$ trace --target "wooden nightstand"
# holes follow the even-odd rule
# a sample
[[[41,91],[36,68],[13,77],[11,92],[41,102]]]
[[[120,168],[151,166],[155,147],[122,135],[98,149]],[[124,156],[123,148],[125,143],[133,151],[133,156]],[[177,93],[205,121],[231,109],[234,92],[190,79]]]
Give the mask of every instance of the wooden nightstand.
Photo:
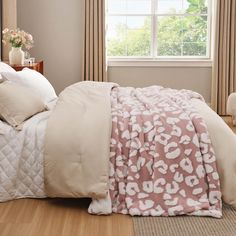
[[[39,61],[37,62],[36,62],[32,64],[16,65],[10,65],[9,62],[4,62],[9,65],[14,69],[17,71],[21,71],[23,69],[27,67],[27,68],[35,70],[41,73],[42,75],[44,71],[43,72],[44,68],[43,61]]]

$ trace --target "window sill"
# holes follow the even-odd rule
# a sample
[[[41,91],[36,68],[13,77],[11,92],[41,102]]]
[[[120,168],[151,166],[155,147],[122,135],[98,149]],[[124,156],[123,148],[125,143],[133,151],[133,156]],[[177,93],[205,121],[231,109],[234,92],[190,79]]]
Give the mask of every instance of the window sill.
[[[128,59],[108,59],[108,67],[207,67],[211,68],[212,66],[212,60],[207,59],[199,60],[192,60],[194,59],[188,60],[146,60]]]

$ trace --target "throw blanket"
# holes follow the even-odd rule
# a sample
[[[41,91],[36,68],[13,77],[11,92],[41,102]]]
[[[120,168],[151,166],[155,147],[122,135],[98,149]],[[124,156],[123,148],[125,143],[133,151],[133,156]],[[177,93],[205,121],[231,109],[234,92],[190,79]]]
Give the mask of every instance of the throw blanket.
[[[120,88],[111,83],[82,82],[69,87],[61,93],[58,103],[49,120],[46,136],[45,151],[45,187],[47,195],[51,197],[88,197],[99,199],[106,197],[109,190],[112,202],[113,212],[135,215],[148,215],[159,216],[188,214],[193,215],[203,215],[221,217],[221,195],[215,157],[205,124],[192,105],[190,100],[194,98],[201,99],[200,95],[186,90],[177,91],[156,86],[143,89],[125,88]]]
[[[108,83],[81,82],[68,87],[60,95],[56,107],[51,116],[48,122],[45,140],[45,161],[44,165],[45,173],[45,190],[48,197],[71,197],[73,198],[84,197],[98,198],[105,197],[108,191],[108,181],[109,175],[108,171],[109,153],[109,148],[111,128],[110,94],[111,88],[116,84]]]
[[[112,92],[112,129],[110,167],[110,192],[113,208],[113,212],[135,215],[152,216],[169,216],[186,214],[206,216],[221,217],[221,196],[219,178],[216,167],[216,160],[209,136],[204,122],[194,108],[191,102],[192,98],[202,99],[200,95],[191,91],[166,89],[156,86],[142,89],[126,88],[115,88]]]

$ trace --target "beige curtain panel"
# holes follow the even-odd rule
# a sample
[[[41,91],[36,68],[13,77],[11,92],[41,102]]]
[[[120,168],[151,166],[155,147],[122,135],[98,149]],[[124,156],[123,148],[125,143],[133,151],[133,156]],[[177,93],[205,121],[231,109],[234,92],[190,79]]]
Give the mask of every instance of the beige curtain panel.
[[[222,115],[226,115],[226,107],[227,99],[230,93],[236,92],[236,0],[215,0],[215,8],[216,12],[215,19],[215,28],[213,36],[213,39],[215,39],[214,52],[213,70],[212,87],[212,107],[218,114]]]
[[[84,7],[85,11],[84,18],[84,39],[83,62],[82,79],[86,81],[86,80],[93,81],[107,81],[106,64],[105,36],[105,0],[84,0]]]

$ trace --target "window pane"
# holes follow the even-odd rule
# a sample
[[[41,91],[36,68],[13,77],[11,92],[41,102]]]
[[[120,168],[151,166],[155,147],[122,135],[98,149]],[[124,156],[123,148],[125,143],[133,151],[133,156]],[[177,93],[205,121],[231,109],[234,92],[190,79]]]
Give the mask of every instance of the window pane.
[[[183,18],[183,56],[206,56],[207,50],[207,16],[190,16]]]
[[[181,42],[171,42],[169,43],[162,41],[158,43],[158,56],[182,56],[182,47]]]
[[[172,13],[182,14],[186,13],[193,14],[207,14],[207,10],[208,0],[157,0],[157,13],[160,14],[174,14]]]
[[[108,13],[111,14],[151,14],[151,0],[108,0]]]
[[[207,16],[167,16],[165,17],[158,17],[157,19],[158,23],[157,42],[158,47],[157,48],[159,56],[206,56],[207,48]]]
[[[170,55],[177,56],[181,56],[181,46],[183,35],[183,23],[182,16],[168,16],[164,17],[159,17],[157,18],[158,24],[158,33],[157,38],[158,52],[158,56],[172,56]]]
[[[120,56],[125,55],[127,54],[126,43],[125,44],[126,38],[126,17],[120,16],[111,16],[106,20],[108,21],[107,38],[107,45],[108,50],[107,52],[108,56]]]
[[[187,0],[183,0],[183,2],[184,8],[186,13],[195,14],[207,14],[208,10],[208,0],[190,0],[192,1]]]
[[[157,13],[161,14],[178,13],[182,13],[182,0],[157,0]]]
[[[183,43],[183,56],[206,56],[207,50],[206,43],[202,43],[196,42],[198,43]]]
[[[109,14],[120,13],[125,13],[126,11],[126,0],[108,0],[108,12]]]
[[[135,16],[109,16],[108,19],[108,30],[107,34],[108,56],[150,56],[151,52],[151,17]]]
[[[183,42],[207,42],[207,16],[188,16],[183,18]]]
[[[152,42],[156,41],[157,49],[157,56],[207,56],[208,40],[208,0],[108,0],[108,12],[107,21],[108,25],[107,32],[107,52],[109,56],[132,57],[132,56],[139,57],[143,56],[148,57],[156,53],[152,51]],[[152,15],[152,4],[156,1],[156,16]],[[152,27],[158,31],[155,39],[152,39]],[[156,17],[156,22],[151,21]]]
[[[132,16],[128,16],[130,17],[127,17],[127,55],[130,56],[150,56],[151,52],[151,17]]]
[[[151,0],[127,0],[127,12],[130,13],[149,14],[151,14]]]

